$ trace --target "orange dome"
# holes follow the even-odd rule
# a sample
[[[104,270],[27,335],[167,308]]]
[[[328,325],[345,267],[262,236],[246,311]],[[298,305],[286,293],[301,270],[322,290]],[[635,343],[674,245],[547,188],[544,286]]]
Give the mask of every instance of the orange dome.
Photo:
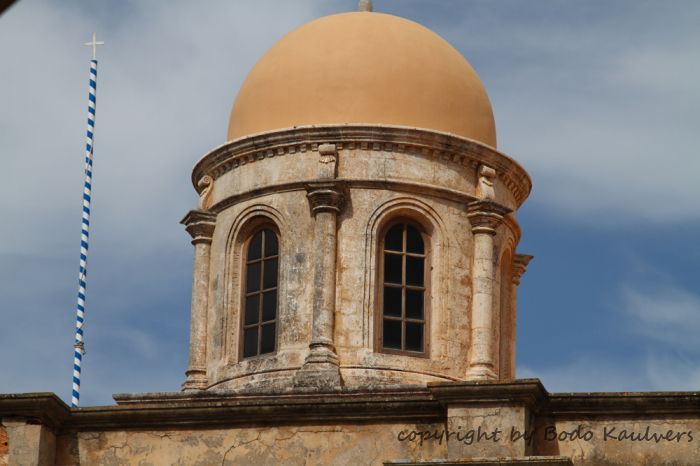
[[[352,12],[324,17],[306,24],[292,31],[274,45],[255,65],[242,86],[232,109],[228,130],[228,140],[262,132],[306,125],[343,124],[379,124],[415,127],[451,133],[496,147],[496,137],[493,113],[487,94],[477,74],[460,53],[441,37],[417,23],[391,15],[366,12]]]

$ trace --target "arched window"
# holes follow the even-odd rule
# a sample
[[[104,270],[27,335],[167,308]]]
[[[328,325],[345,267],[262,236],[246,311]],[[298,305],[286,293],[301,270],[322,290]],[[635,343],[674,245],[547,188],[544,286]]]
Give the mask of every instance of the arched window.
[[[379,305],[379,329],[378,333],[380,351],[386,352],[419,355],[423,356],[427,354],[426,328],[427,316],[426,302],[427,284],[427,257],[426,238],[419,228],[411,222],[404,221],[391,225],[386,231],[381,242],[380,274],[381,282]]]
[[[247,358],[275,352],[276,348],[277,300],[279,251],[277,234],[269,228],[263,228],[254,233],[245,245],[245,262],[243,311],[242,352],[243,358]]]

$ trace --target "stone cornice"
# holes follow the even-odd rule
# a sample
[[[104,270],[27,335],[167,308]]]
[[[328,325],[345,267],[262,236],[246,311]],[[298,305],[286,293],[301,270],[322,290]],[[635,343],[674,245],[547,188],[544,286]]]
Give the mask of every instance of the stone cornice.
[[[506,215],[512,211],[509,208],[493,201],[485,200],[471,202],[467,207],[467,215],[470,221],[473,234],[483,233],[495,235],[497,227],[503,222]]]
[[[48,392],[46,393],[30,393],[8,394],[0,394],[0,420],[11,418],[24,419],[42,424],[54,429],[59,427],[69,420],[71,413],[71,409],[57,396],[53,393]]]
[[[550,394],[549,404],[552,415],[559,417],[599,416],[665,416],[674,415],[681,416],[686,415],[697,416],[700,412],[700,392],[603,392],[599,393],[556,393]]]
[[[438,422],[444,418],[445,413],[441,405],[432,398],[426,389],[418,387],[404,387],[399,389],[358,392],[324,392],[317,390],[297,390],[297,392],[266,395],[248,395],[204,392],[144,394],[140,397],[116,396],[119,406],[91,408],[85,408],[73,413],[69,429],[122,429],[126,427],[207,427],[247,425],[264,425],[285,423],[383,421],[392,420],[423,420],[427,422]]]
[[[524,404],[538,411],[547,398],[547,392],[538,379],[520,379],[511,381],[487,381],[435,383],[428,383],[428,388],[435,398],[443,404],[468,404],[503,403]]]
[[[211,212],[200,210],[190,210],[181,221],[180,223],[186,226],[186,231],[192,236],[192,244],[205,243],[211,243],[213,234],[215,227],[217,214]]]
[[[476,199],[472,196],[462,192],[446,188],[437,187],[433,185],[413,182],[378,180],[364,180],[337,178],[335,182],[342,183],[347,191],[355,188],[370,189],[388,189],[399,192],[424,194],[439,197],[443,199],[464,204],[468,204]],[[234,204],[246,200],[275,193],[298,191],[304,191],[308,185],[318,181],[316,180],[304,180],[287,183],[272,184],[236,195],[228,197],[213,205],[209,210],[215,213],[219,213]]]
[[[231,392],[192,392],[123,394],[115,395],[118,405],[71,409],[53,393],[35,393],[0,395],[0,419],[27,420],[45,425],[57,432],[141,428],[164,429],[178,427],[195,428],[212,428],[226,426],[321,422],[381,422],[403,420],[410,422],[444,422],[448,404],[518,404],[527,406],[545,416],[575,419],[609,419],[612,415],[631,419],[644,418],[663,419],[668,416],[697,417],[700,409],[700,392],[582,393],[547,393],[538,379],[519,379],[510,381],[456,382],[429,383],[427,387],[413,386],[399,386],[360,391],[340,390],[328,393],[310,389],[266,394],[246,394]]]
[[[491,147],[478,142],[446,133],[422,129],[392,126],[374,125],[329,125],[292,128],[249,136],[229,142],[213,150],[200,159],[193,169],[192,182],[199,193],[199,180],[206,176],[216,179],[225,173],[242,165],[266,158],[318,150],[320,145],[330,143],[335,145],[337,150],[352,149],[398,152],[452,161],[471,171],[484,164],[494,168],[499,177],[512,193],[519,207],[531,191],[531,181],[525,170],[511,158]]]

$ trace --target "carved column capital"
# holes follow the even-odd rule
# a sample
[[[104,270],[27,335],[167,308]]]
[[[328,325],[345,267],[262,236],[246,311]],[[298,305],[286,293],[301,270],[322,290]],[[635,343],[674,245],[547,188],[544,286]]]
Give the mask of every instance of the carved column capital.
[[[192,210],[179,222],[185,226],[186,230],[192,237],[192,244],[197,244],[202,243],[211,244],[213,234],[215,227],[217,214],[201,210]]]
[[[515,254],[513,258],[513,268],[512,281],[514,285],[519,285],[521,281],[521,277],[525,272],[529,263],[533,258],[535,256],[523,254]]]
[[[496,235],[496,230],[503,221],[505,215],[513,211],[509,208],[490,200],[479,200],[469,204],[467,208],[467,217],[469,218],[472,228],[473,234],[482,233],[492,235]]]
[[[344,187],[340,182],[318,182],[316,183],[310,183],[306,185],[307,194],[313,215],[315,215],[320,212],[333,212],[337,214],[341,212],[345,200]]]

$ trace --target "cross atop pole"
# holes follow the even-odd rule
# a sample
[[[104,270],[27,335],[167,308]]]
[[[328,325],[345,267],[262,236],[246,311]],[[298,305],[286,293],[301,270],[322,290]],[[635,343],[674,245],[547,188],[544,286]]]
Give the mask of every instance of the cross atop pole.
[[[96,34],[94,31],[92,35],[92,40],[89,42],[84,43],[85,46],[91,46],[92,48],[92,59],[95,60],[96,58],[96,54],[97,46],[100,45],[104,45],[104,41],[97,41],[96,38]]]
[[[93,33],[91,42],[84,43],[88,46],[92,46],[92,59],[90,63],[90,71],[85,158],[84,186],[82,200],[82,223],[80,249],[79,274],[78,278],[79,283],[76,310],[76,319],[74,351],[74,361],[71,398],[71,407],[76,409],[79,405],[82,364],[82,359],[85,354],[84,337],[84,328],[86,305],[86,292],[87,266],[89,242],[90,213],[92,192],[93,150],[96,109],[96,98],[97,68],[96,51],[97,45],[101,45],[105,42],[97,41],[95,32]]]

